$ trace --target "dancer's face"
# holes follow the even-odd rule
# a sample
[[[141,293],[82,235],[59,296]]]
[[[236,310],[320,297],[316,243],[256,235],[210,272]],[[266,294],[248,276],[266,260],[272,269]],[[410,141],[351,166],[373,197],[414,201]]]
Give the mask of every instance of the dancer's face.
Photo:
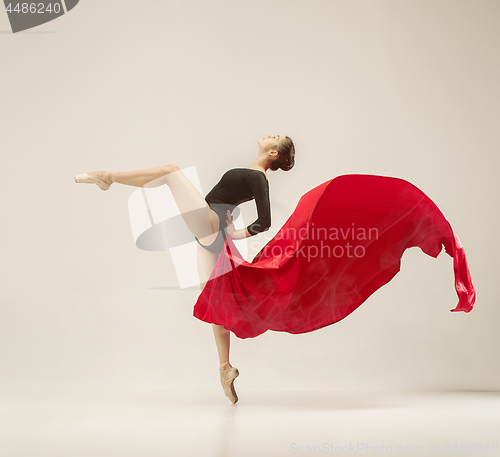
[[[285,136],[279,135],[268,135],[258,140],[258,143],[261,149],[267,152],[268,151],[277,150],[277,148],[280,142],[284,137]]]

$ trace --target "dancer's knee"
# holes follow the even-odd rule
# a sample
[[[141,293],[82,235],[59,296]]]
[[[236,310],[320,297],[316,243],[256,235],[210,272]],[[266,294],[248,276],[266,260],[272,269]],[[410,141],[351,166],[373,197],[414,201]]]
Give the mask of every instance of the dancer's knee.
[[[180,169],[176,164],[170,163],[164,166],[167,173],[171,173],[177,171],[181,170]]]

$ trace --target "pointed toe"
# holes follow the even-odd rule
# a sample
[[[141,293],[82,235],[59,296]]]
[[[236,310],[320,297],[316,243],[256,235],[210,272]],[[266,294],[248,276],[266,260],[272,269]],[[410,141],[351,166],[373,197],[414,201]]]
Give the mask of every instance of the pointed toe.
[[[83,173],[75,176],[75,182],[80,183],[92,183],[97,185],[103,190],[108,190],[110,186],[110,185],[92,176],[87,173]]]
[[[75,176],[75,182],[80,183],[92,183],[92,181],[90,179],[90,175],[89,177],[88,173],[84,173]]]
[[[234,381],[239,375],[239,369],[232,367],[225,370],[220,370],[221,383],[223,387],[225,394],[229,399],[234,405],[238,401],[238,397],[235,390],[234,385]]]

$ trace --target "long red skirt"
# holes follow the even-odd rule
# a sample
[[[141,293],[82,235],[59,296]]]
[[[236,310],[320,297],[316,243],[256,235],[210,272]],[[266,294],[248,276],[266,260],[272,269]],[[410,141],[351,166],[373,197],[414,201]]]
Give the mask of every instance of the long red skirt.
[[[403,179],[372,175],[341,175],[314,188],[302,196],[295,210],[273,239],[268,242],[250,263],[243,260],[230,237],[226,236],[224,248],[204,289],[196,302],[193,315],[202,321],[222,325],[240,338],[256,337],[268,330],[282,331],[294,334],[310,332],[337,322],[350,314],[378,289],[390,281],[400,271],[400,259],[407,248],[418,246],[424,253],[436,258],[444,245],[446,251],[453,259],[455,286],[459,301],[454,311],[471,312],[476,297],[464,250],[447,219],[434,202],[415,186]]]

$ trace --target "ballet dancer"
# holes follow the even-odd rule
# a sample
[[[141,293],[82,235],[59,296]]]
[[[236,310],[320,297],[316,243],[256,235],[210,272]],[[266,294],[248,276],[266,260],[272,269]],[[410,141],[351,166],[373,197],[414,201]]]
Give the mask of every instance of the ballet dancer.
[[[172,163],[153,168],[122,172],[94,171],[75,176],[76,183],[92,183],[97,185],[103,190],[108,190],[113,183],[146,188],[168,184],[184,221],[198,243],[197,254],[197,266],[202,292],[223,248],[226,235],[236,240],[246,238],[268,230],[271,224],[271,214],[267,171],[290,170],[295,164],[295,149],[293,141],[285,135],[268,135],[259,139],[257,157],[249,167],[230,169],[204,198],[176,165]],[[238,369],[232,366],[229,360],[231,331],[220,325],[212,324],[219,360],[220,380],[225,394],[233,404],[239,400],[234,387],[234,382],[239,373]],[[235,230],[232,220],[232,213],[235,207],[254,198],[259,216],[254,222],[243,229]]]

